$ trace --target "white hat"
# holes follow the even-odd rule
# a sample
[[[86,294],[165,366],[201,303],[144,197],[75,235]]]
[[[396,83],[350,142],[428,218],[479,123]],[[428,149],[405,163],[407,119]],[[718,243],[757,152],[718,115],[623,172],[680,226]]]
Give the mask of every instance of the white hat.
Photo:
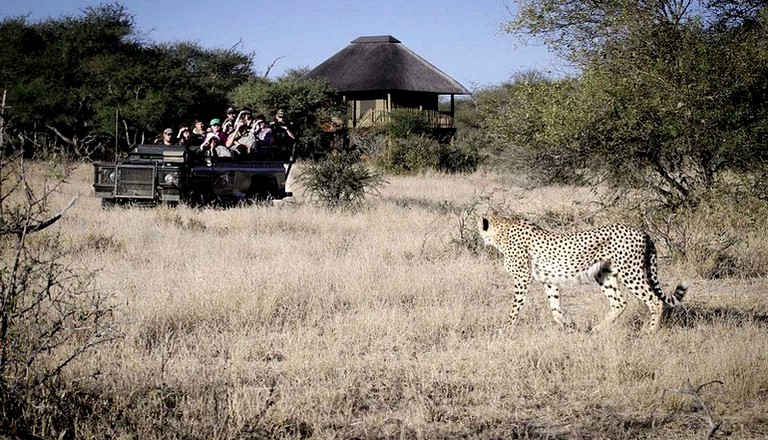
[[[220,139],[217,134],[213,133],[214,132],[209,132],[206,136],[205,140],[202,145],[205,146],[209,145],[211,139],[216,138],[216,140],[220,142]]]

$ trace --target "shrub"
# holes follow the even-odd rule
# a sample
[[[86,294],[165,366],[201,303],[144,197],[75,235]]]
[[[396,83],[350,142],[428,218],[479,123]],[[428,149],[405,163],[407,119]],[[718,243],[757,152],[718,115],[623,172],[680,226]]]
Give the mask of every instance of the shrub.
[[[409,137],[391,139],[390,146],[378,160],[379,166],[386,171],[397,174],[406,174],[422,172],[428,169],[436,169],[439,163],[438,152],[438,143],[433,139],[423,136],[407,136]]]
[[[738,181],[730,180],[721,183],[711,191],[698,203],[684,208],[653,207],[653,201],[646,201],[644,206],[637,207],[634,212],[640,212],[645,226],[657,240],[657,245],[664,249],[676,260],[688,266],[689,271],[707,279],[730,277],[748,278],[765,276],[768,272],[768,250],[765,246],[768,214],[768,205],[751,191],[750,185],[739,185]]]
[[[376,131],[368,130],[354,129],[349,131],[349,145],[351,149],[358,151],[361,155],[363,157],[374,160],[378,160],[385,152],[389,143],[388,138],[386,135]]]
[[[66,257],[75,251],[64,245],[59,234],[50,233],[48,228],[59,220],[76,199],[57,214],[51,214],[49,199],[64,181],[67,174],[55,178],[53,183],[37,174],[54,174],[49,170],[36,171],[24,163],[23,152],[7,157],[3,154],[2,129],[0,124],[0,181],[5,183],[0,189],[0,256],[4,264],[0,267],[0,390],[0,432],[12,431],[20,438],[38,438],[31,433],[41,433],[44,438],[63,437],[56,433],[72,432],[77,419],[77,406],[71,404],[71,387],[64,379],[66,369],[84,353],[97,345],[119,337],[113,325],[113,313],[107,295],[93,284],[94,273],[68,266]],[[94,248],[119,246],[119,242],[105,236],[91,240]]]
[[[437,149],[437,169],[449,173],[468,173],[476,171],[481,161],[481,156],[476,144],[469,142],[457,142],[446,145],[439,145]]]
[[[396,109],[388,112],[389,122],[384,126],[383,131],[391,138],[405,138],[413,136],[426,136],[431,134],[433,130],[429,122],[423,113],[417,110],[405,109]]]
[[[302,183],[312,199],[329,208],[337,209],[355,210],[361,208],[368,194],[377,192],[386,183],[381,175],[371,170],[366,163],[361,162],[359,155],[353,152],[343,152],[338,154],[329,156],[322,161],[311,164],[298,176],[298,180]]]

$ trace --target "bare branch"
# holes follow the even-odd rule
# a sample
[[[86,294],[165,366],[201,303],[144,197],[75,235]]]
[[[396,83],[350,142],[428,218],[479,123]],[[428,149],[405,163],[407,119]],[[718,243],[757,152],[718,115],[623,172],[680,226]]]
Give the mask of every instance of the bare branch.
[[[66,136],[59,130],[57,128],[50,125],[46,125],[46,127],[52,131],[60,138],[64,141],[71,145],[76,146],[78,145],[78,141],[76,137],[70,138]]]
[[[285,56],[281,56],[276,58],[272,61],[272,62],[267,68],[263,77],[264,79],[268,79],[269,73],[270,73],[272,69],[279,60],[285,58]]]
[[[23,226],[19,226],[15,228],[2,228],[0,225],[0,235],[6,235],[13,234],[19,237],[31,233],[40,231],[49,227],[59,220],[67,210],[71,208],[79,197],[80,196],[73,198],[60,212],[47,219],[43,220],[31,225],[25,223]]]
[[[691,384],[689,379],[687,380],[684,388],[678,389],[664,389],[661,398],[663,400],[667,392],[690,395],[694,397],[704,412],[705,419],[709,428],[707,438],[713,438],[716,433],[720,428],[723,422],[715,422],[712,412],[700,395],[700,391],[705,387],[712,384],[724,385],[724,382],[719,380],[713,380],[700,385],[694,388]]]

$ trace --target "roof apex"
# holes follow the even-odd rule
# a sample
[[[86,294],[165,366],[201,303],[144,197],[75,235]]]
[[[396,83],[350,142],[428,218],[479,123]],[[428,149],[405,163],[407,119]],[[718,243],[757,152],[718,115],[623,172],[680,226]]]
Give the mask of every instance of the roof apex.
[[[350,42],[352,43],[400,43],[402,42],[395,38],[390,35],[383,35],[379,36],[361,36]]]

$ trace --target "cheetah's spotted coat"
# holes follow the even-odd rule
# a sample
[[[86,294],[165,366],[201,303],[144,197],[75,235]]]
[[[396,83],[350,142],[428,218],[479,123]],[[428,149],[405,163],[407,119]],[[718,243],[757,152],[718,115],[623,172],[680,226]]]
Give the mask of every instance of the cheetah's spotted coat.
[[[514,301],[509,318],[509,324],[515,323],[532,278],[544,284],[554,320],[563,327],[572,325],[564,317],[560,303],[559,286],[569,282],[594,280],[598,283],[610,302],[610,312],[595,330],[602,330],[618,318],[626,308],[626,299],[618,287],[619,281],[645,304],[651,312],[648,331],[657,330],[664,305],[677,306],[687,291],[687,285],[681,283],[669,296],[661,291],[657,274],[656,253],[654,245],[647,233],[624,225],[616,224],[585,231],[563,234],[550,233],[525,220],[491,216],[480,220],[479,229],[484,242],[497,248],[504,256],[504,267],[514,280]]]

